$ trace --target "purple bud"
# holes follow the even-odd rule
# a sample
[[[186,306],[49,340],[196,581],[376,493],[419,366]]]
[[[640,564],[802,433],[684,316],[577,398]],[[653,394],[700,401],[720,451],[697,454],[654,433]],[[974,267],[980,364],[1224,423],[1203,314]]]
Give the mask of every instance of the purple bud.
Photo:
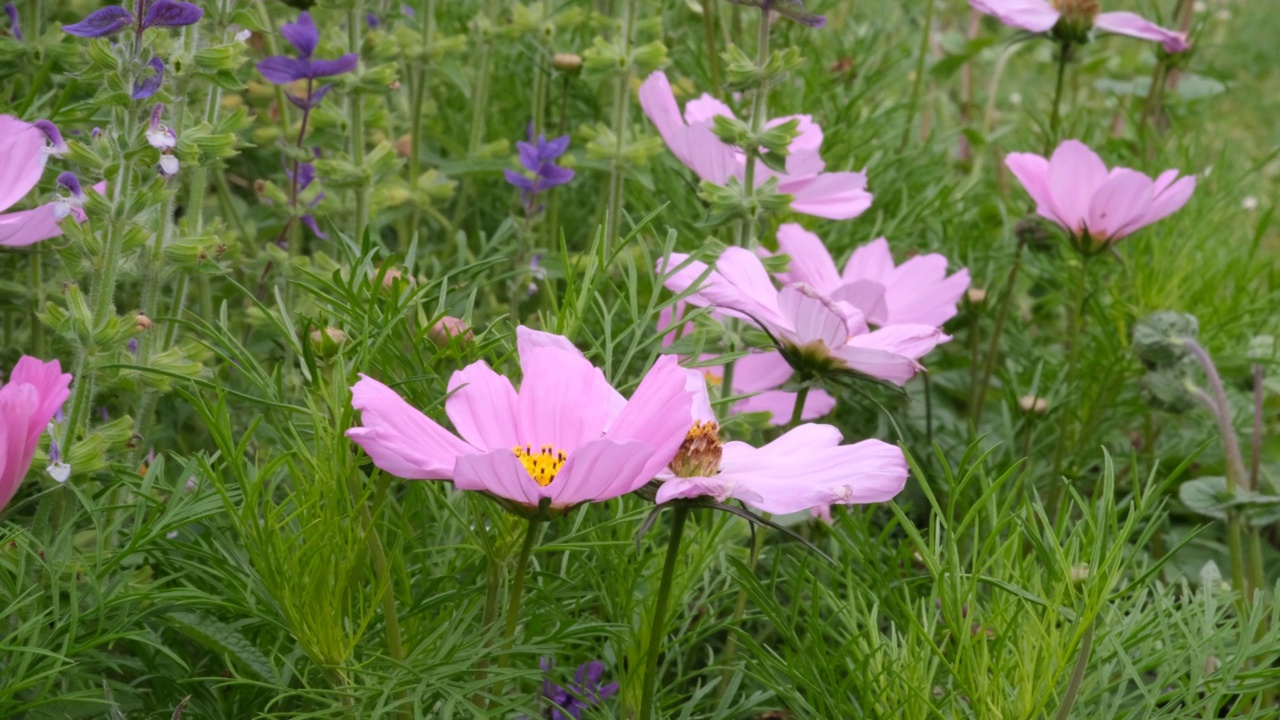
[[[50,439],[48,458],[51,465],[59,462],[61,458],[58,444],[56,440],[50,437]]]
[[[139,350],[139,342],[137,338],[130,338],[127,343],[126,347],[128,352],[132,355],[136,356]]]
[[[203,10],[190,2],[177,2],[173,0],[157,0],[149,9],[142,23],[142,29],[153,27],[180,27],[192,25],[199,21],[203,15]]]
[[[373,13],[369,13],[366,15],[366,19],[369,29],[375,29],[380,25],[380,21],[378,17]]]
[[[188,479],[185,485],[185,492],[189,494],[197,489],[198,485],[198,481],[194,475],[188,477]]]
[[[7,3],[4,7],[4,11],[9,17],[11,25],[11,34],[16,40],[21,41],[24,39],[21,31],[18,11],[12,3]]]
[[[319,32],[311,18],[309,12],[303,11],[296,22],[283,24],[280,29],[282,36],[296,49],[303,60],[309,59],[318,44],[319,38]]]
[[[61,406],[58,410],[54,416],[54,422],[60,424],[64,422],[66,418],[64,410]]]
[[[407,4],[402,4],[400,8],[402,14],[408,17],[415,17],[415,12],[414,8]]]
[[[92,139],[96,140],[101,136],[102,132],[101,127],[94,127],[90,134]]]
[[[110,417],[107,409],[105,406],[100,408],[100,416],[103,422],[108,422]]]
[[[65,142],[61,133],[57,127],[50,121],[46,119],[41,119],[32,124],[43,133],[50,144],[49,151],[52,155],[60,156],[66,153],[69,149]]]
[[[134,83],[131,98],[135,100],[140,100],[152,97],[159,89],[163,81],[165,68],[164,62],[158,57],[152,57],[145,67],[150,69],[149,73],[144,69],[144,76]]]
[[[63,172],[58,176],[56,181],[58,186],[68,191],[74,197],[83,200],[84,196],[81,185],[76,175],[70,172]]]
[[[121,6],[109,6],[95,11],[91,13],[78,23],[63,26],[64,31],[75,36],[93,38],[102,37],[116,33],[134,22],[130,12]],[[159,0],[165,2],[168,0]]]

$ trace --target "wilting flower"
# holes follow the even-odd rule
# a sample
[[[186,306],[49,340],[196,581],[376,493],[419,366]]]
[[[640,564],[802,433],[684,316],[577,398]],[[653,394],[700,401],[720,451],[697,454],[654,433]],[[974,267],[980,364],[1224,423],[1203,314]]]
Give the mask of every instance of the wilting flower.
[[[163,81],[165,67],[163,61],[158,57],[152,57],[147,66],[151,72],[135,81],[131,94],[131,99],[138,100],[150,98],[158,91]]]
[[[797,224],[785,223],[777,231],[779,249],[790,257],[790,268],[777,276],[782,283],[804,282],[835,300],[848,302],[863,313],[868,323],[873,325],[918,324],[939,326],[956,315],[958,303],[970,283],[967,268],[947,276],[948,260],[940,254],[917,255],[896,267],[886,239],[880,238],[856,249],[847,262],[842,273],[838,274],[832,257],[820,238]]]
[[[735,117],[729,107],[707,94],[687,103],[682,116],[666,75],[660,71],[650,75],[639,89],[640,104],[674,155],[704,181],[723,186],[732,178],[744,182],[747,157],[743,151],[720,140],[713,131],[715,116]],[[777,172],[759,162],[755,169],[754,181],[758,186],[776,177],[778,193],[792,196],[791,208],[797,212],[830,219],[846,219],[858,216],[871,205],[872,195],[866,190],[867,180],[865,172],[824,172],[825,164],[818,153],[824,137],[821,129],[807,114],[772,119],[766,125],[771,127],[797,119],[799,134],[791,141],[785,161],[785,172]]]
[[[567,135],[548,141],[544,135],[538,135],[535,139],[532,124],[528,128],[528,142],[517,142],[520,162],[529,175],[510,169],[505,169],[504,174],[508,183],[520,189],[527,213],[531,214],[536,211],[536,197],[539,193],[567,183],[576,175],[574,171],[554,164],[567,150],[570,139]]]
[[[660,474],[661,485],[655,499],[660,504],[676,499],[710,496],[721,502],[733,498],[766,513],[782,514],[825,508],[832,504],[859,504],[889,501],[903,489],[909,471],[901,448],[873,439],[843,446],[840,430],[828,425],[804,423],[759,449],[742,442],[720,442],[719,427],[708,401],[705,383],[700,375],[690,370],[689,383],[698,395],[693,403],[692,426],[667,471]]]
[[[65,144],[53,124],[47,121],[29,124],[11,116],[0,116],[0,212],[18,202],[34,188],[43,173],[48,155],[58,153],[58,144],[65,150]],[[29,210],[0,214],[0,246],[15,247],[25,246],[62,235],[58,222],[71,213],[78,223],[84,219],[82,207],[85,198],[77,179],[70,172],[59,176],[59,189],[68,193],[51,202]]]
[[[157,103],[153,108],[145,135],[149,144],[160,152],[157,168],[160,175],[166,178],[173,177],[179,171],[179,160],[173,153],[177,143],[175,132],[163,124],[162,120],[165,107],[162,103]]]
[[[196,24],[203,15],[203,10],[191,3],[172,0],[136,0],[134,13],[122,6],[111,6],[95,10],[78,23],[63,26],[64,31],[75,36],[95,38],[114,34],[131,25],[135,26],[135,32],[140,35],[144,30],[154,27],[180,27]]]
[[[1167,170],[1154,179],[1140,172],[1126,168],[1108,169],[1098,155],[1078,140],[1068,140],[1060,145],[1049,159],[1029,153],[1010,153],[1005,160],[1007,165],[1037,204],[1037,214],[1061,226],[1070,234],[1076,246],[1084,252],[1095,252],[1120,239],[1177,211],[1188,201],[1196,186],[1196,178],[1192,176],[1179,178],[1179,170]]]
[[[949,339],[937,326],[922,324],[897,324],[870,331],[864,314],[851,304],[830,298],[806,283],[793,283],[777,290],[758,256],[742,248],[727,248],[696,292],[685,299],[692,305],[717,307],[729,315],[746,318],[758,324],[778,342],[784,358],[794,368],[806,375],[845,369],[902,385],[923,368],[916,360]],[[707,265],[682,254],[672,254],[668,261],[659,261],[658,270],[667,289],[680,294],[691,287],[707,270]]]
[[[21,31],[19,15],[17,10],[13,3],[6,3],[4,6],[4,11],[9,18],[10,22],[10,32],[13,38],[19,41],[24,39],[23,35]]]
[[[970,5],[978,11],[995,17],[1006,25],[1036,33],[1043,33],[1060,28],[1069,37],[1086,36],[1091,27],[1106,32],[1160,42],[1168,53],[1183,52],[1189,48],[1185,34],[1160,27],[1131,12],[1113,12],[1101,13],[1097,0],[970,0]]]
[[[584,710],[601,704],[607,699],[617,693],[619,686],[616,682],[602,686],[600,682],[606,669],[601,661],[591,661],[579,667],[575,673],[573,683],[566,688],[559,685],[548,677],[543,682],[542,692],[544,700],[551,705],[543,716],[549,720],[581,720]],[[554,661],[545,658],[539,661],[544,674],[549,675],[555,665]]]
[[[815,29],[823,27],[826,22],[826,18],[807,11],[801,0],[729,0],[735,4],[760,8],[766,13],[772,11],[794,21]]]
[[[0,387],[0,447],[6,450],[0,457],[0,509],[6,506],[15,493],[30,467],[39,438],[69,395],[69,387],[72,377],[62,372],[58,361],[43,362],[34,357],[24,356],[15,365],[6,384]]]
[[[692,396],[685,388],[685,374],[673,357],[661,357],[643,379],[630,400],[625,400],[566,338],[521,327],[517,330],[522,379],[518,393],[509,379],[494,372],[483,360],[453,374],[444,408],[461,439],[411,406],[386,385],[364,375],[353,388],[353,406],[362,412],[362,425],[346,432],[382,470],[406,479],[452,480],[459,489],[486,492],[525,514],[546,503],[555,510],[630,493],[650,480],[674,457],[687,429]]]
[[[348,73],[355,69],[359,59],[357,53],[345,54],[334,60],[313,59],[312,55],[319,43],[319,32],[308,12],[303,11],[296,23],[286,23],[281,26],[281,34],[297,50],[299,57],[279,56],[267,57],[258,63],[257,69],[270,82],[277,85],[285,85],[302,80],[307,80],[307,95],[303,97],[286,94],[291,102],[301,109],[310,109],[319,103],[332,87],[331,82],[313,89],[313,83],[315,79]]]

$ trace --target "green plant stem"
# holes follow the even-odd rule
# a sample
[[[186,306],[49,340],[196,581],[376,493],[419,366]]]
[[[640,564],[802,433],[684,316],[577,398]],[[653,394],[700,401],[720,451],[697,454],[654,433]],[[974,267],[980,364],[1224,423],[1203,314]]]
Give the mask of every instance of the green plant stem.
[[[420,10],[422,14],[422,44],[424,57],[416,71],[413,81],[413,91],[410,103],[410,154],[407,165],[409,189],[414,194],[411,206],[409,227],[412,234],[418,233],[420,215],[419,200],[416,194],[418,179],[421,175],[422,126],[424,114],[424,105],[427,94],[428,70],[434,38],[435,0],[423,0]]]
[[[931,34],[936,2],[925,2],[925,17],[922,30],[911,94],[908,106],[908,115],[904,124],[902,137],[900,143],[900,150],[904,150],[909,143],[916,113],[918,109],[924,79],[926,62]]]
[[[31,256],[30,265],[30,281],[32,290],[34,294],[34,301],[30,309],[31,321],[31,338],[33,350],[36,357],[43,358],[47,351],[47,338],[44,326],[38,316],[43,310],[46,302],[44,289],[43,270],[43,244],[37,244]]]
[[[1055,720],[1066,720],[1070,715],[1071,710],[1079,694],[1089,662],[1095,633],[1096,619],[1091,619],[1085,630],[1066,692],[1055,716]]]
[[[701,4],[707,54],[707,60],[712,96],[719,98],[722,92],[721,87],[722,83],[719,62],[719,53],[715,30],[715,14],[716,4],[715,0],[701,0]]]
[[[1059,129],[1061,117],[1061,104],[1065,83],[1066,68],[1069,62],[1072,45],[1071,41],[1063,41],[1060,46],[1059,60],[1055,87],[1049,125],[1049,133],[1045,147],[1045,155],[1049,154],[1050,150],[1056,146],[1059,134]]]
[[[540,521],[532,519],[527,522],[524,539],[518,556],[514,575],[507,600],[507,607],[503,635],[502,653],[499,658],[499,669],[506,668],[510,662],[510,650],[513,645],[523,597],[523,590],[529,567],[532,551],[535,544]],[[503,681],[500,677],[495,684],[493,694],[499,697],[502,693]]]
[[[607,263],[611,257],[613,244],[619,233],[624,195],[623,157],[628,133],[627,128],[629,122],[631,69],[630,56],[632,51],[635,20],[639,0],[622,0],[621,44],[623,57],[627,59],[625,68],[618,78],[615,93],[612,120],[612,126],[616,140],[613,157],[611,161],[606,226],[603,242],[603,255]]]
[[[356,167],[365,170],[365,138],[363,114],[363,100],[359,92],[353,91],[348,97],[348,108],[350,119],[350,129],[352,161]],[[355,191],[355,224],[354,241],[362,244],[368,222],[368,210],[370,180],[359,184]],[[361,32],[364,26],[365,14],[363,8],[363,0],[354,0],[350,9],[348,19],[348,38],[349,52],[359,55],[361,48]]]
[[[743,179],[743,189],[751,199],[749,215],[741,221],[735,232],[735,244],[754,250],[757,244],[755,235],[759,216],[759,210],[755,202],[756,190],[755,176],[757,163],[759,159],[759,147],[748,147]],[[763,127],[767,113],[768,79],[762,79],[759,86],[753,91],[749,122],[753,136],[758,136]],[[758,26],[756,64],[757,69],[762,72],[769,62],[770,30],[769,10],[763,7],[760,12],[760,21]]]
[[[985,400],[998,356],[1001,335],[1011,307],[1017,279],[1020,269],[1025,243],[1019,238],[1015,248],[1015,254],[1006,279],[983,366],[979,381],[975,385],[975,395],[973,401],[973,431],[975,435],[979,432],[985,405]]]
[[[678,505],[674,508],[670,534],[651,625],[644,670],[639,720],[652,720],[656,704],[656,689],[660,648],[666,634],[666,619],[670,602],[670,597],[684,529],[690,511],[687,506]]]
[[[805,404],[810,391],[808,383],[802,385],[797,391],[792,413],[790,420],[788,424],[788,428],[795,428],[801,423]]]

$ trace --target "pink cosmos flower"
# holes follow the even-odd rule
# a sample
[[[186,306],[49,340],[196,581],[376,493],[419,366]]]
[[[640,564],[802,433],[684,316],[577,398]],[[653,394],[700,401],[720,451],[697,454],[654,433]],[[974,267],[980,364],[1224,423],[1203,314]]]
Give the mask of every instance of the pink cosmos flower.
[[[846,301],[861,311],[871,325],[918,324],[940,326],[957,314],[957,304],[971,282],[966,268],[947,276],[948,260],[937,253],[916,256],[896,267],[886,239],[879,238],[856,249],[847,262],[842,274],[838,274],[833,258],[820,238],[797,224],[787,223],[779,227],[777,235],[780,250],[790,257],[790,269],[776,276],[783,283],[804,282],[834,299]]]
[[[1154,179],[1134,170],[1119,167],[1108,170],[1099,156],[1078,140],[1068,140],[1060,145],[1049,159],[1029,153],[1010,153],[1005,160],[1007,165],[1037,204],[1037,213],[1065,229],[1082,250],[1095,251],[1171,214],[1187,203],[1196,186],[1196,178],[1192,176],[1179,178],[1179,170],[1167,170]]]
[[[673,357],[661,357],[626,401],[566,338],[519,327],[518,348],[522,372],[520,391],[481,360],[453,374],[444,408],[458,434],[451,433],[406,402],[386,385],[364,375],[353,387],[353,406],[362,412],[362,426],[349,429],[346,434],[365,450],[378,468],[404,479],[452,480],[459,489],[480,491],[533,511],[546,501],[553,510],[608,499],[631,492],[651,480],[674,456],[686,434],[694,395],[686,389],[686,376]]]
[[[1168,53],[1183,52],[1190,48],[1185,33],[1165,29],[1131,12],[1116,12],[1098,13],[1097,0],[970,0],[970,4],[975,10],[995,17],[1006,25],[1036,33],[1044,33],[1053,29],[1065,15],[1071,21],[1084,23],[1086,29],[1091,26],[1104,32],[1129,36],[1161,43]]]
[[[732,118],[734,114],[728,106],[707,94],[687,103],[682,115],[665,73],[658,71],[651,74],[639,89],[640,104],[674,155],[702,179],[716,185],[726,185],[731,177],[744,182],[747,155],[740,150],[721,141],[713,132],[714,117],[720,115]],[[758,185],[777,177],[779,193],[793,196],[791,208],[797,212],[830,219],[848,219],[858,216],[871,205],[872,195],[866,191],[867,180],[865,172],[824,172],[825,165],[819,153],[823,138],[822,130],[807,114],[772,119],[766,123],[769,128],[793,119],[799,121],[799,134],[790,144],[784,172],[779,173],[758,162],[755,170],[754,181]]]
[[[70,394],[69,387],[72,376],[61,372],[59,361],[43,362],[34,357],[23,356],[14,367],[7,383],[0,387],[0,509],[4,508],[14,495],[30,467],[39,438]]]
[[[789,423],[794,409],[797,393],[777,389],[792,378],[794,370],[776,350],[756,350],[734,362],[732,395],[746,397],[733,404],[732,413],[769,413],[769,424],[780,426]],[[675,340],[677,334],[692,332],[694,326],[690,321],[679,328],[672,327],[673,317],[678,313],[683,315],[684,302],[663,309],[660,313],[657,329],[662,338],[662,346],[667,349]],[[836,398],[820,388],[812,388],[806,398],[801,420],[811,421],[829,414],[836,405]],[[712,364],[719,356],[704,354],[696,359],[705,366],[697,368],[711,386],[719,387],[723,385],[724,365]]]
[[[51,123],[42,120],[44,127],[29,123],[7,115],[0,115],[0,212],[22,200],[38,183],[44,170],[48,156],[62,151],[57,144],[51,147],[47,141],[55,136],[61,144],[61,137]],[[59,225],[60,219],[70,213],[81,223],[85,215],[79,204],[84,198],[80,196],[51,202],[30,210],[0,214],[0,246],[21,247],[63,235]]]
[[[950,339],[937,326],[918,324],[894,325],[871,331],[862,312],[848,302],[831,298],[806,283],[791,283],[779,290],[773,284],[759,257],[750,251],[737,247],[725,250],[696,292],[685,299],[692,305],[717,307],[727,314],[752,320],[780,341],[789,364],[795,359],[831,367],[848,369],[901,385],[923,368],[917,361],[940,343]],[[688,255],[672,254],[668,261],[659,261],[658,269],[668,290],[681,293],[692,287],[707,270],[707,264],[690,260]]]
[[[874,439],[841,446],[842,434],[833,426],[817,424],[800,425],[759,449],[739,441],[720,443],[718,424],[707,399],[705,382],[700,374],[690,370],[689,384],[697,393],[692,412],[693,425],[668,469],[658,476],[662,483],[655,498],[659,504],[680,498],[711,496],[722,503],[731,497],[763,512],[782,514],[826,508],[832,504],[859,504],[889,501],[904,488],[909,469],[900,448]]]

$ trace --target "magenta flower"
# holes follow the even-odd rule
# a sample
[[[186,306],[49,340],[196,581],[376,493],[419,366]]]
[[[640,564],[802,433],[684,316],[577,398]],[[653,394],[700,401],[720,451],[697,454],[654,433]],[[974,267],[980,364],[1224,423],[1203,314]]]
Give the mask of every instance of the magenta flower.
[[[687,103],[682,116],[666,75],[659,70],[650,75],[639,89],[640,104],[674,155],[703,180],[716,185],[726,185],[731,178],[745,181],[746,155],[742,151],[721,141],[713,132],[714,116],[735,117],[729,107],[707,94]],[[830,219],[846,219],[858,216],[871,205],[872,195],[866,190],[867,180],[865,172],[824,172],[825,164],[818,153],[824,137],[821,129],[807,114],[773,119],[766,124],[771,127],[794,119],[799,121],[799,134],[790,144],[784,172],[779,173],[758,162],[754,178],[758,185],[776,177],[778,192],[792,196],[791,208],[797,212]]]
[[[658,476],[662,482],[655,499],[660,504],[676,499],[709,496],[720,502],[733,498],[763,512],[782,514],[825,508],[833,504],[861,504],[888,501],[903,490],[909,470],[901,448],[873,439],[843,446],[841,432],[832,425],[802,424],[758,449],[740,441],[721,443],[716,417],[712,414],[702,376],[690,370],[689,383],[698,395],[693,404],[693,425],[667,471]]]
[[[0,212],[17,203],[35,187],[43,173],[48,156],[66,149],[59,132],[49,121],[28,123],[3,114],[0,118]],[[62,235],[59,220],[70,214],[80,223],[84,220],[83,203],[84,197],[77,179],[68,172],[59,177],[58,187],[67,193],[56,200],[33,209],[0,214],[0,246],[13,247],[26,246]]]
[[[0,509],[4,508],[14,495],[30,467],[39,438],[70,394],[69,387],[72,376],[62,372],[58,361],[43,362],[34,357],[23,356],[14,367],[7,383],[0,387]]]
[[[1185,33],[1165,29],[1131,12],[1118,12],[1098,13],[1097,0],[970,0],[971,8],[995,17],[1006,25],[1036,33],[1047,33],[1064,21],[1081,28],[1086,32],[1091,27],[1108,33],[1119,34],[1159,42],[1168,53],[1180,53],[1190,48]]]
[[[742,248],[728,248],[719,258],[710,274],[686,301],[696,306],[715,306],[730,315],[751,319],[777,341],[788,364],[808,375],[815,370],[850,370],[901,385],[923,368],[916,360],[949,339],[937,326],[920,324],[897,324],[870,331],[864,314],[848,302],[833,299],[806,283],[790,283],[778,291],[758,256]],[[658,269],[668,290],[684,293],[707,271],[707,265],[682,254],[673,254],[668,261],[659,261]]]
[[[782,283],[804,282],[836,300],[848,302],[861,311],[869,324],[880,326],[900,324],[919,324],[939,326],[956,315],[959,300],[969,286],[970,280],[967,268],[947,276],[948,262],[944,256],[936,253],[916,256],[896,266],[886,239],[879,238],[856,249],[850,257],[842,273],[838,274],[832,257],[820,238],[797,224],[787,223],[779,227],[777,234],[780,251],[790,256],[790,270],[777,275]]]
[[[631,492],[651,480],[671,459],[685,437],[693,395],[686,388],[685,374],[672,356],[658,359],[629,400],[625,400],[566,338],[519,327],[517,340],[523,378],[518,393],[510,381],[481,360],[452,375],[445,409],[460,438],[415,409],[387,386],[364,375],[353,388],[353,406],[362,412],[362,425],[346,432],[382,470],[406,479],[452,480],[459,489],[485,492],[521,512],[536,511],[545,503],[555,510],[608,499]]]
[[[78,23],[63,26],[63,31],[76,36],[93,38],[111,35],[133,25],[138,36],[145,30],[154,27],[181,27],[194,24],[202,18],[204,11],[192,3],[170,0],[134,0],[134,13],[122,6],[111,6],[95,10]]]
[[[1126,168],[1108,169],[1098,155],[1078,140],[1068,140],[1060,145],[1049,159],[1029,153],[1010,153],[1005,160],[1007,165],[1037,204],[1037,214],[1065,228],[1081,251],[1093,252],[1169,215],[1186,205],[1196,186],[1196,176],[1179,177],[1179,170],[1167,170],[1154,179],[1140,172]]]

